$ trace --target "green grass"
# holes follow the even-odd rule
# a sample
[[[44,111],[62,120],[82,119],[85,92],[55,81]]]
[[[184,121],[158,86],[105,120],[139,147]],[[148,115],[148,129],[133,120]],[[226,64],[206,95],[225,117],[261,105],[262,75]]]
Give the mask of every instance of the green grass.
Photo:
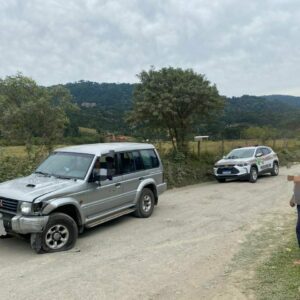
[[[257,275],[256,280],[257,284],[256,289],[256,294],[258,299],[270,299],[274,300],[285,299],[300,299],[300,265],[296,265],[292,262],[296,260],[300,260],[300,250],[295,240],[295,236],[291,235],[287,243],[276,249],[268,260],[261,264],[257,269]]]
[[[294,261],[300,260],[300,250],[297,243],[295,232],[295,219],[293,214],[287,216],[279,213],[272,216],[270,221],[270,215],[266,215],[267,220],[258,228],[247,235],[246,240],[242,245],[241,249],[238,254],[234,257],[233,262],[229,268],[230,277],[234,285],[238,286],[239,288],[247,298],[265,300],[277,300],[300,299],[300,266],[294,264]]]

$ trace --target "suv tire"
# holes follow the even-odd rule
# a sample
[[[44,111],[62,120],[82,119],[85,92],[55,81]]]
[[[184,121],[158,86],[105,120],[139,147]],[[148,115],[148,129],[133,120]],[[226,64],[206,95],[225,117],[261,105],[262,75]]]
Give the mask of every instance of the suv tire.
[[[146,218],[150,217],[153,211],[154,207],[154,203],[155,203],[154,199],[154,195],[151,189],[147,188],[144,188],[137,203],[136,209],[133,214],[137,217],[140,218]]]
[[[251,183],[255,183],[257,180],[258,176],[258,172],[257,168],[253,166],[252,168],[251,166],[250,172],[250,176],[249,180]]]
[[[14,237],[13,236],[9,234],[5,234],[7,235],[0,236],[0,239],[6,239]]]
[[[277,176],[279,173],[279,164],[276,162],[274,162],[273,167],[271,173],[272,176]]]
[[[73,248],[76,242],[78,235],[78,228],[76,223],[73,218],[63,213],[55,213],[49,216],[49,220],[43,232],[36,234],[31,234],[31,246],[38,254],[45,252],[49,253],[54,252],[65,251]]]

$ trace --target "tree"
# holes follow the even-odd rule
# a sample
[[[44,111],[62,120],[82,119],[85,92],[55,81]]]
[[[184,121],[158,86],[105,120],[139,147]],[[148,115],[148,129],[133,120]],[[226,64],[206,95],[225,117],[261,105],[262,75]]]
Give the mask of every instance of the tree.
[[[68,123],[68,119],[65,112],[75,108],[71,101],[71,96],[68,90],[60,86],[56,86],[51,88],[40,87],[31,79],[20,74],[14,76],[10,76],[0,80],[0,129],[1,133],[5,138],[25,144],[29,153],[35,139],[39,138],[43,144],[47,146],[50,151],[52,147],[63,135],[65,127]]]
[[[187,151],[187,137],[191,134],[194,127],[204,121],[218,109],[222,108],[223,100],[219,95],[216,86],[211,84],[204,75],[198,74],[190,69],[185,70],[178,68],[169,67],[157,71],[153,68],[148,71],[142,71],[138,76],[140,83],[136,85],[133,96],[133,109],[129,116],[128,121],[136,126],[146,127],[150,130],[164,130],[168,135],[173,144],[174,149],[185,152]]]

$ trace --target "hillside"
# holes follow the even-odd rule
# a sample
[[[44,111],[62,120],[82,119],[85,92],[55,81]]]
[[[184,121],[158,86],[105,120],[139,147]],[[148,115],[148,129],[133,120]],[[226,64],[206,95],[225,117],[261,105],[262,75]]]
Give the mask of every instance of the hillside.
[[[130,131],[124,119],[125,115],[132,108],[132,97],[134,88],[134,84],[122,83],[100,83],[84,81],[66,84],[65,87],[69,89],[73,97],[73,101],[77,103],[82,110],[70,116],[72,124],[76,126],[95,128],[107,132],[111,132],[129,135]],[[211,133],[213,127],[214,134],[219,131],[225,126],[228,127],[243,128],[251,126],[268,126],[280,129],[296,128],[300,127],[298,123],[300,116],[300,97],[286,96],[287,95],[253,96],[246,95],[239,97],[225,98],[225,103],[224,112],[215,119],[215,125],[209,127],[201,126],[202,133]],[[235,137],[238,133],[233,134],[229,137]]]
[[[131,109],[132,101],[132,96],[134,85],[126,83],[100,83],[85,81],[78,81],[80,82],[66,84],[65,87],[70,90],[73,97],[73,101],[78,104],[81,109],[79,112],[70,115],[71,122],[77,126],[95,128],[101,131],[119,133],[125,134],[128,133],[128,127],[124,120],[125,113]]]
[[[289,105],[297,107],[300,107],[300,97],[295,96],[283,95],[269,95],[265,96],[260,96],[263,98],[270,100],[274,102],[278,102]]]

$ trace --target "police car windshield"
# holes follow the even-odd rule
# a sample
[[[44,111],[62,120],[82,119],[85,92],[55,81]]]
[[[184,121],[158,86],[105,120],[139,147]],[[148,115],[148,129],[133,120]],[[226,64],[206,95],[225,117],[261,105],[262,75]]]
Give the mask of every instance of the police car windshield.
[[[244,149],[240,148],[242,149],[236,149],[231,151],[226,157],[228,159],[237,159],[248,158],[253,157],[255,149]]]

